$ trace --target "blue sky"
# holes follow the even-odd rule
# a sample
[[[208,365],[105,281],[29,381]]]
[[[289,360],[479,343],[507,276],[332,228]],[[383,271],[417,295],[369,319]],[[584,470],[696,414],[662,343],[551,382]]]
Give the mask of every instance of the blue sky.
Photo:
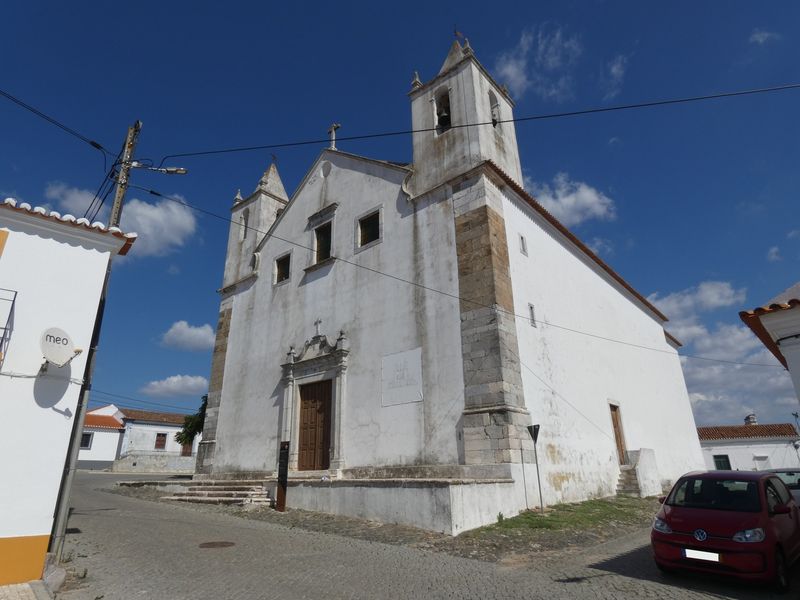
[[[0,86],[116,152],[133,120],[144,122],[136,157],[159,160],[166,154],[324,138],[330,122],[342,123],[341,136],[409,129],[408,93],[414,69],[426,81],[436,74],[453,39],[454,25],[467,36],[480,61],[513,92],[516,117],[800,82],[798,24],[800,7],[790,3],[643,3],[569,2],[505,4],[501,2],[408,3],[380,8],[370,3],[229,3],[148,1],[132,3],[5,2],[0,37]],[[517,132],[526,186],[624,277],[671,316],[669,330],[686,343],[684,352],[738,362],[777,364],[738,319],[738,311],[760,305],[798,280],[800,225],[797,215],[800,90],[716,101],[517,124]],[[196,408],[208,376],[228,224],[131,189],[122,224],[142,235],[130,257],[115,267],[95,377],[95,401],[154,408]],[[104,174],[100,153],[0,97],[0,195],[82,214]],[[764,422],[790,422],[798,404],[788,376],[780,369],[685,359],[684,368],[698,424],[737,423],[751,410]],[[225,215],[238,188],[249,194],[270,160],[270,151],[171,160],[191,172],[179,178],[136,170],[132,183],[179,196],[204,209]],[[340,144],[341,149],[382,159],[410,161],[410,138],[401,136]],[[291,193],[323,146],[274,150],[286,189]],[[106,391],[153,404],[111,398]]]

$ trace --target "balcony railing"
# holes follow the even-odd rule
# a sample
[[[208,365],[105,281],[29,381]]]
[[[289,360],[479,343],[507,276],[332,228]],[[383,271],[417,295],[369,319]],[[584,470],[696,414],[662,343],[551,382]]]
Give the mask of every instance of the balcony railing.
[[[3,288],[0,288],[0,367],[2,366],[13,331],[14,321],[14,312],[17,295],[17,291]]]

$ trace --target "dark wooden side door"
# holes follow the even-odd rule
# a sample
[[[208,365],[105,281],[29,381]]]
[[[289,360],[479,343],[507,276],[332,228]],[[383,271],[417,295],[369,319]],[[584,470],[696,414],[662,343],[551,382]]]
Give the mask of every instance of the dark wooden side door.
[[[620,411],[618,406],[610,405],[614,435],[620,465],[624,465],[628,464],[626,448],[622,428]]]
[[[299,470],[320,470],[329,468],[330,448],[332,381],[327,380],[300,386],[299,458],[298,463]]]

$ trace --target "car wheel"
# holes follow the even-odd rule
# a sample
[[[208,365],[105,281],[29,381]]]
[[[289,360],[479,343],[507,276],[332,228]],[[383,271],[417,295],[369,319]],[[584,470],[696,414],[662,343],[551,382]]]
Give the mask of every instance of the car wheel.
[[[784,555],[780,549],[776,549],[775,553],[774,574],[773,584],[776,590],[780,593],[784,593],[788,591],[790,587],[789,571],[787,565]]]

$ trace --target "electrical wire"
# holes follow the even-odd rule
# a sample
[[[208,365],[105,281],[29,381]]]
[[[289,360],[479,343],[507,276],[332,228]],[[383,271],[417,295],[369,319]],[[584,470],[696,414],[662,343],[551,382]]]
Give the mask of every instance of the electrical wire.
[[[656,352],[673,355],[673,351],[647,346],[596,334],[545,321],[539,320],[498,307],[494,307],[413,281],[339,257],[332,257],[337,261],[383,276],[408,285],[460,301],[467,302],[479,308],[490,308],[528,322],[540,324],[546,326],[605,341]],[[141,190],[154,196],[175,202],[195,211],[238,226],[243,225],[229,218],[195,206],[180,198],[172,197],[152,189],[130,184],[129,187]],[[782,365],[733,361],[702,356],[678,353],[678,356],[686,358],[744,366],[751,366],[777,368],[783,369]],[[248,225],[248,229],[265,236],[265,238],[272,238],[305,250],[314,252],[313,248],[304,245],[258,229]]]
[[[98,142],[89,138],[72,128],[30,105],[6,91],[0,89],[0,96],[4,97],[41,118],[61,129],[67,133],[88,144],[92,147],[98,150],[109,157],[115,156]]]
[[[94,387],[92,387],[89,394],[98,394],[112,398],[116,398],[146,405],[151,405],[156,407],[187,411],[192,411],[190,408],[155,402],[142,400],[132,397],[112,392],[105,391]]]
[[[534,115],[494,121],[451,125],[451,129],[485,126],[494,126],[499,123],[517,123],[561,118],[628,110],[689,103],[758,94],[800,89],[800,83],[791,83],[776,86],[710,94],[697,96],[649,101],[605,107],[597,107],[572,111]],[[324,144],[330,143],[329,137],[310,140],[207,150],[164,155],[158,167],[160,168],[167,159],[233,153]],[[336,142],[365,140],[435,131],[439,129],[435,128],[410,129],[349,136],[336,137]]]

